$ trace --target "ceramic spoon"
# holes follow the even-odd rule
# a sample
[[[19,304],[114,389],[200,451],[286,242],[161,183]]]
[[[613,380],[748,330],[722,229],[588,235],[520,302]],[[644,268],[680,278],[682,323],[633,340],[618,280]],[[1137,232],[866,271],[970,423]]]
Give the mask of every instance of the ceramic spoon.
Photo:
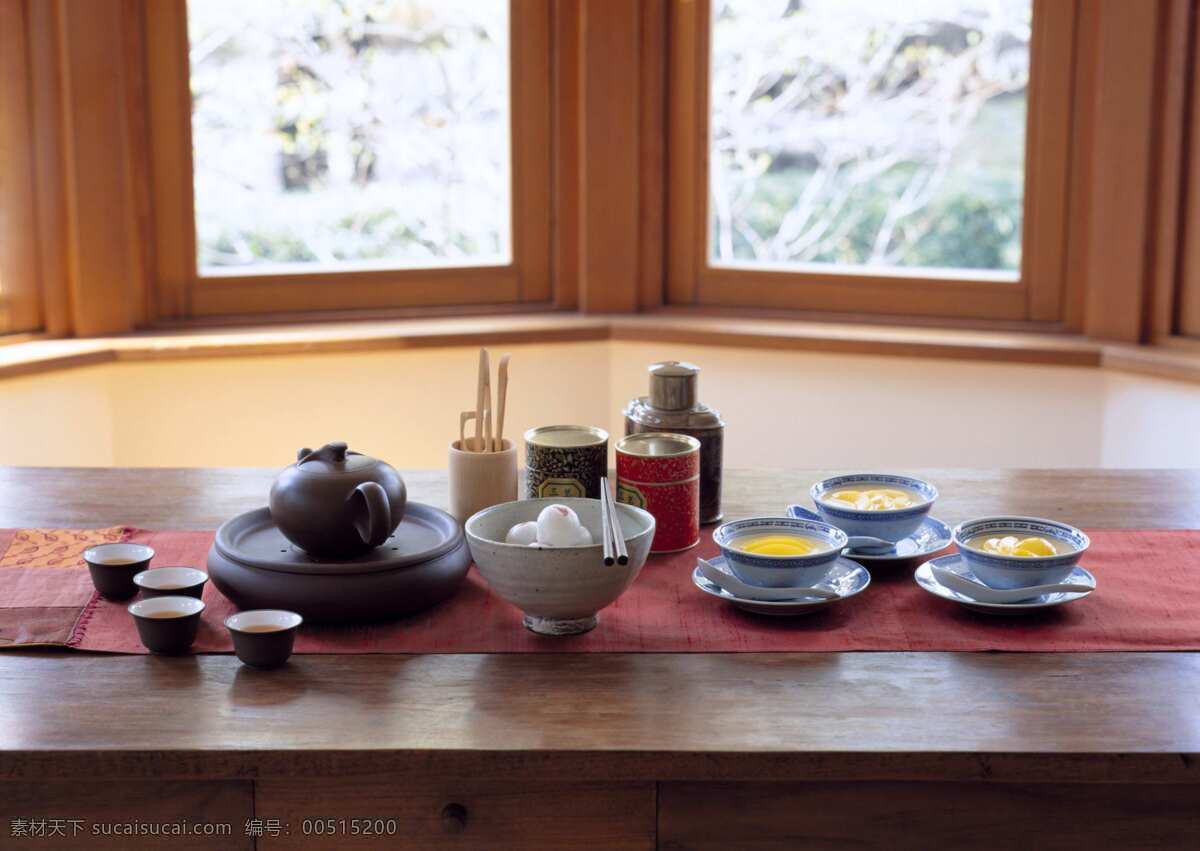
[[[702,575],[711,582],[736,596],[744,598],[770,601],[789,600],[805,597],[833,600],[839,599],[841,595],[829,588],[820,586],[788,588],[774,588],[754,586],[747,584],[703,559],[698,559]]]
[[[861,535],[859,536],[849,536],[847,548],[851,550],[866,551],[889,551],[895,549],[896,544],[881,538]],[[791,505],[790,512],[794,518],[812,520],[824,522],[818,514],[798,505]]]
[[[975,580],[935,564],[931,564],[932,572],[940,584],[949,589],[979,602],[992,603],[1014,603],[1052,593],[1086,593],[1095,590],[1094,585],[1072,583],[1032,586],[1014,589],[995,589]]]

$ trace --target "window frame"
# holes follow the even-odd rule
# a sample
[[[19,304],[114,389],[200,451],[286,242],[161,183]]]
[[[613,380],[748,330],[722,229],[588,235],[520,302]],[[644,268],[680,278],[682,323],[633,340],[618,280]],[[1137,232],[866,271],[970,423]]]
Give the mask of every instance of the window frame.
[[[146,55],[146,109],[152,215],[155,320],[168,320],[233,315],[264,315],[364,309],[521,305],[530,306],[550,302],[551,188],[551,0],[510,0],[510,80],[512,261],[503,265],[334,271],[328,270],[201,276],[197,267],[192,175],[191,109],[186,0],[156,0],[143,3]]]
[[[1072,113],[1076,75],[1078,1],[1034,0],[1028,95],[1021,267],[1016,283],[943,275],[899,273],[892,275],[834,272],[759,270],[710,266],[708,258],[709,175],[708,140],[709,67],[711,0],[672,0],[669,8],[671,37],[668,52],[666,205],[667,213],[665,302],[669,305],[714,308],[759,308],[867,315],[995,320],[1004,322],[1051,323],[1063,321],[1067,296],[1068,200],[1071,181]]]

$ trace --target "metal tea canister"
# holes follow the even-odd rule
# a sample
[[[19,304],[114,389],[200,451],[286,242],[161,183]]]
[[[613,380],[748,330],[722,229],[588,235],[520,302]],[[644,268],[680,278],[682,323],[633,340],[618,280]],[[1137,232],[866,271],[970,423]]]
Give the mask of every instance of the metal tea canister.
[[[722,517],[721,500],[724,424],[718,411],[697,401],[697,385],[700,368],[694,364],[676,361],[662,361],[649,366],[649,395],[633,398],[624,410],[626,435],[647,432],[667,432],[687,435],[700,440],[700,523],[707,524],[719,522]]]
[[[599,499],[601,479],[607,475],[608,445],[608,433],[603,429],[587,426],[553,425],[534,428],[525,433],[526,455],[526,482],[525,493],[527,498],[556,497],[580,497]]]
[[[616,443],[617,500],[646,510],[655,517],[656,529],[650,552],[658,553],[684,550],[699,543],[700,513],[700,442],[695,438],[675,433],[653,432],[635,434],[624,437]]]

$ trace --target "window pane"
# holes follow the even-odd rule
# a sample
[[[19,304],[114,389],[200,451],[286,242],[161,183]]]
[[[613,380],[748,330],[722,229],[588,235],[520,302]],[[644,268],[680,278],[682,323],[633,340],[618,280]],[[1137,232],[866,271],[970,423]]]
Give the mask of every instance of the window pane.
[[[192,124],[198,265],[204,274],[384,267],[424,267],[506,263],[510,260],[509,51],[508,0],[193,0],[188,5],[192,97]]]
[[[819,270],[911,274],[917,269],[974,270],[987,276],[1015,279],[1021,258],[1026,100],[1032,0],[713,0],[710,137],[710,258],[713,264],[802,269],[817,263]]]

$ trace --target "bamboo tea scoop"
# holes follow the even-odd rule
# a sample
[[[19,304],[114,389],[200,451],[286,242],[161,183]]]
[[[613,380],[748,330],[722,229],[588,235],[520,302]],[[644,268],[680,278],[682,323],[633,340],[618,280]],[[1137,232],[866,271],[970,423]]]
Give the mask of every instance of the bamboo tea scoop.
[[[477,401],[475,415],[475,434],[474,451],[490,451],[490,434],[485,434],[485,428],[490,422],[490,366],[488,353],[486,348],[480,348],[479,367],[477,385]]]
[[[504,354],[499,362],[498,375],[496,426],[493,451],[503,451],[503,436],[508,380],[508,368],[511,354]]]

